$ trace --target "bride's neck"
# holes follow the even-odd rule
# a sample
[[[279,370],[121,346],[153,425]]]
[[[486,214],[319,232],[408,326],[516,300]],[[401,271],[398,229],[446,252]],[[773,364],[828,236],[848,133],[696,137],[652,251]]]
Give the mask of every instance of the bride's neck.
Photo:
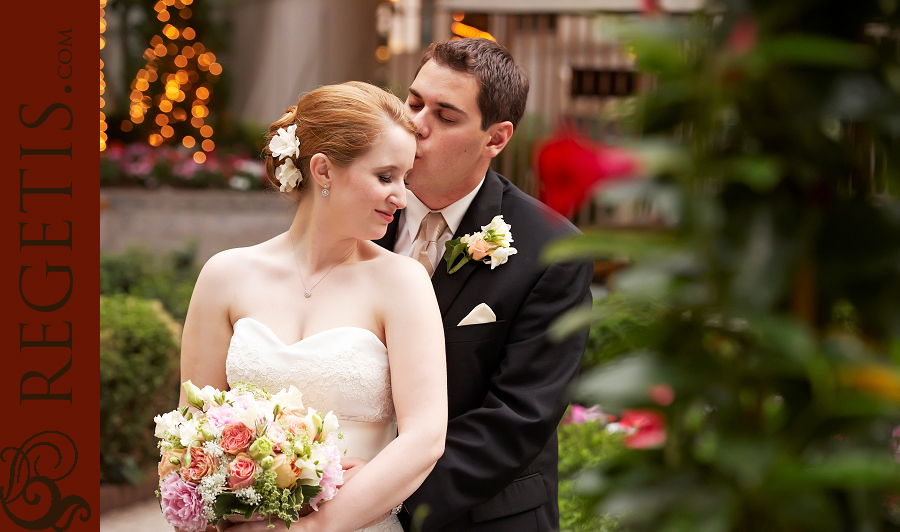
[[[340,232],[340,223],[332,223],[327,220],[323,213],[316,212],[316,206],[301,202],[288,232],[288,242],[297,261],[305,273],[312,274],[328,269],[343,261],[350,261],[358,248],[358,239],[349,236]]]

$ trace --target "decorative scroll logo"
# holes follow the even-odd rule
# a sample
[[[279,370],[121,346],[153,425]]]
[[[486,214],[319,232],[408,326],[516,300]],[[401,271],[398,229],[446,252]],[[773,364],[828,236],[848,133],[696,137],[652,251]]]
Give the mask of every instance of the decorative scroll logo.
[[[86,500],[76,495],[62,496],[57,482],[72,473],[77,462],[78,454],[73,440],[64,433],[53,431],[45,431],[33,435],[18,448],[8,447],[0,451],[0,462],[10,463],[8,486],[0,486],[0,504],[8,517],[21,528],[31,530],[42,530],[52,528],[58,532],[68,529],[76,515],[83,523],[90,519],[91,510]]]

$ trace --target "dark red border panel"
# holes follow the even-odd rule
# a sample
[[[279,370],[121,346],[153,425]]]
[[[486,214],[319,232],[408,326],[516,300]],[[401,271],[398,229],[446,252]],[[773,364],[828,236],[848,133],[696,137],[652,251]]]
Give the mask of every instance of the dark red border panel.
[[[1,79],[3,189],[0,198],[0,299],[3,311],[0,315],[0,400],[0,530],[99,530],[99,301],[99,4],[88,0],[50,0],[31,2],[3,2],[5,34]]]

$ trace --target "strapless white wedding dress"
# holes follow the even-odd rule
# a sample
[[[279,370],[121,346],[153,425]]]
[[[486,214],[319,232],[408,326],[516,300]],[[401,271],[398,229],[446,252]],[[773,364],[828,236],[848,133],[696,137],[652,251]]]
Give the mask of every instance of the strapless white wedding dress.
[[[251,382],[274,394],[293,385],[302,392],[304,406],[313,408],[322,413],[332,412],[339,418],[339,431],[345,435],[339,442],[348,455],[370,460],[396,437],[396,421],[391,391],[387,349],[373,332],[360,327],[342,327],[326,330],[289,345],[284,344],[267,326],[251,318],[241,318],[235,322],[226,360],[226,374],[229,385],[238,382]],[[392,515],[387,520],[362,530],[368,532],[403,532],[397,517]]]

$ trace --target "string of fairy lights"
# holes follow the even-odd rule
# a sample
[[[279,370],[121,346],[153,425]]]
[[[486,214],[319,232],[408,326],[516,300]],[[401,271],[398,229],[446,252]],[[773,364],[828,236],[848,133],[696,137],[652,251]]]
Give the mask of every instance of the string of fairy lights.
[[[166,23],[160,35],[154,35],[143,54],[146,64],[136,74],[130,85],[128,118],[121,122],[120,127],[123,132],[130,132],[138,124],[146,123],[149,132],[146,141],[154,147],[167,142],[180,142],[186,149],[196,149],[192,157],[199,164],[206,160],[206,154],[215,148],[212,126],[206,123],[210,111],[208,106],[214,85],[222,73],[222,68],[213,52],[197,39],[196,30],[187,25],[193,14],[191,6],[194,0],[159,0],[154,7],[159,21]],[[101,151],[105,145],[105,136],[101,130]],[[104,85],[101,78],[101,92]]]
[[[106,117],[103,111],[105,104],[103,96],[105,92],[106,85],[103,72],[104,63],[101,57],[100,62],[100,150],[102,153],[106,148],[106,142],[108,138],[106,131],[108,126],[106,122]],[[104,49],[106,41],[103,35],[106,31],[105,8],[107,4],[107,0],[100,0],[100,51]]]

